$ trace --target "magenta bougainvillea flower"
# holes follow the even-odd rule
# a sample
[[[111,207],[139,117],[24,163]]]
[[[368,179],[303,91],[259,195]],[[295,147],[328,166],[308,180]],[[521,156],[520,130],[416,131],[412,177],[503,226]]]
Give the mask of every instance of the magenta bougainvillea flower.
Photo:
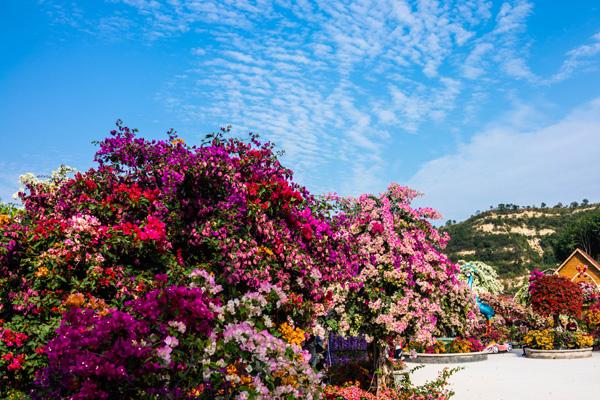
[[[0,207],[0,397],[17,391],[35,398],[105,399],[120,398],[296,398],[311,399],[323,397],[321,376],[313,367],[305,341],[332,329],[347,332],[352,329],[381,338],[393,331],[405,337],[427,338],[442,327],[462,329],[471,310],[463,286],[455,279],[456,267],[439,251],[446,239],[425,221],[435,215],[434,210],[410,208],[413,191],[394,185],[382,197],[364,196],[340,208],[328,198],[315,197],[293,180],[292,172],[281,165],[270,143],[262,143],[252,134],[248,141],[229,139],[226,131],[208,137],[201,146],[188,146],[171,131],[166,140],[147,140],[120,123],[110,136],[99,143],[93,168],[76,174],[64,166],[46,180],[25,177],[21,210]],[[368,323],[358,323],[358,313],[364,312]],[[338,318],[343,306],[349,309]]]

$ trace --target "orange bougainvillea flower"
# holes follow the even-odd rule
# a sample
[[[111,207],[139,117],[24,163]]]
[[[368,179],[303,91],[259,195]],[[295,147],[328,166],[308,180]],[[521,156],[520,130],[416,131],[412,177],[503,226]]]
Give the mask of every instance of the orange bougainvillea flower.
[[[67,307],[81,307],[85,303],[85,299],[83,294],[78,292],[79,293],[74,293],[69,295],[63,304]]]
[[[295,344],[301,346],[305,339],[305,332],[301,329],[296,327],[296,328],[290,325],[286,322],[286,323],[281,324],[279,328],[279,332],[281,333],[284,340],[291,344]]]
[[[43,267],[38,268],[36,272],[35,271],[35,276],[38,278],[46,277],[48,275],[49,271],[47,267],[41,266]]]

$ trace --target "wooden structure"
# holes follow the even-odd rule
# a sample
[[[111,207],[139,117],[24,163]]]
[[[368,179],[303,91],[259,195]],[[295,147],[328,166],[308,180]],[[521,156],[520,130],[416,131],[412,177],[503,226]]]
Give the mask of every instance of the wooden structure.
[[[555,273],[559,275],[564,276],[575,282],[588,282],[600,287],[600,263],[592,258],[591,256],[584,251],[578,248],[559,266]]]

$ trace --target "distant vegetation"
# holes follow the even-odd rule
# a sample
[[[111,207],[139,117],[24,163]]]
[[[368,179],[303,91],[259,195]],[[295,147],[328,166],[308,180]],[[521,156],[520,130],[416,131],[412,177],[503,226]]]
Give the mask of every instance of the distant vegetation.
[[[479,260],[494,266],[501,277],[507,278],[522,275],[535,267],[542,269],[556,268],[576,247],[580,247],[597,259],[600,257],[600,204],[591,204],[586,198],[580,202],[573,202],[565,207],[561,202],[549,208],[544,202],[539,206],[521,206],[513,204],[499,204],[484,212],[479,211],[464,222],[448,221],[443,229],[450,234],[451,239],[446,250],[453,261],[464,260]]]

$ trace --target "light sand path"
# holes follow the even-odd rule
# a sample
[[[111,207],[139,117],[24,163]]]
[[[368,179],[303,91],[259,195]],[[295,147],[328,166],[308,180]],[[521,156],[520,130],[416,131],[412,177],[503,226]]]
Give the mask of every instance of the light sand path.
[[[453,367],[460,366],[465,368],[454,375],[450,380],[452,387],[456,394],[452,400],[577,400],[600,399],[600,353],[594,352],[593,358],[566,360],[542,360],[525,358],[521,356],[521,350],[515,350],[511,353],[489,355],[488,360],[480,362],[456,364],[431,364],[422,369],[415,372],[413,376],[413,383],[418,384],[435,377],[436,373],[444,367]],[[416,366],[412,363],[406,363],[410,366]]]

